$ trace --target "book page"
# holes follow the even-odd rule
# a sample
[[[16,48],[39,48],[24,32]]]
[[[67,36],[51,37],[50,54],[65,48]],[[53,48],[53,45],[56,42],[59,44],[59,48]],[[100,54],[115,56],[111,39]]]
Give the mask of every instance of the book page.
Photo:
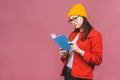
[[[57,37],[56,36],[55,33],[52,33],[51,36],[53,39]]]

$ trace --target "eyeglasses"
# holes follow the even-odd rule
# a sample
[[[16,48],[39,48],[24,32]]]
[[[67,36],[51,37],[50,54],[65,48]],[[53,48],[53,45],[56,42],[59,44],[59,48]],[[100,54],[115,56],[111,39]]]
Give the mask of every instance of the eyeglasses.
[[[68,20],[69,23],[71,23],[76,20],[78,20],[76,19],[80,16],[75,16],[77,17],[73,17],[73,18]]]

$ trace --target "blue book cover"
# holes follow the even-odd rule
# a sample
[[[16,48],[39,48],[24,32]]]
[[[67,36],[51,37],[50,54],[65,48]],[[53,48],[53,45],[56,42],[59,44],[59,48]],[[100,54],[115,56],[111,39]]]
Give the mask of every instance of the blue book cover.
[[[51,34],[51,35],[53,39],[57,44],[58,46],[64,50],[69,50],[70,49],[70,45],[68,44],[69,40],[66,36],[67,35],[62,34],[57,36],[55,34]]]

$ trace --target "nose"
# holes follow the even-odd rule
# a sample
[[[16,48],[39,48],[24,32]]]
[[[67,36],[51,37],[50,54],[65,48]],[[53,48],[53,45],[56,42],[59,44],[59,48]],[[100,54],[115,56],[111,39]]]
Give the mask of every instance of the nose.
[[[74,21],[71,23],[74,25],[78,24]]]

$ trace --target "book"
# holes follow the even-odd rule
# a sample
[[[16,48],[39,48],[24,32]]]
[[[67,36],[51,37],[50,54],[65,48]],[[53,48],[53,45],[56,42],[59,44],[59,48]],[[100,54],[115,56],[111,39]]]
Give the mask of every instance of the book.
[[[69,40],[66,36],[67,35],[63,34],[56,36],[54,32],[52,35],[51,33],[51,36],[53,39],[57,44],[61,49],[62,47],[62,50],[69,50],[70,49],[70,45],[69,42],[68,44]]]

